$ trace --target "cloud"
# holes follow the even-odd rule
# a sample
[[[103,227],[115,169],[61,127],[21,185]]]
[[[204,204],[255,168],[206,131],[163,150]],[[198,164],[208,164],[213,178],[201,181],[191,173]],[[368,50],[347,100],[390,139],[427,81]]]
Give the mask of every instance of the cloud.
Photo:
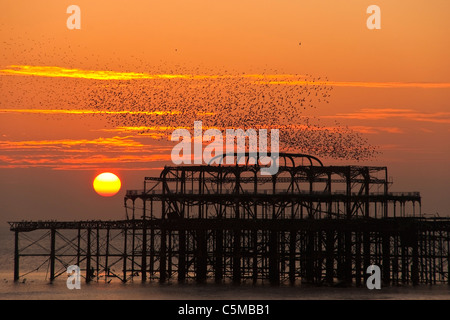
[[[401,129],[397,127],[383,127],[367,126],[363,126],[359,125],[361,126],[349,126],[349,128],[353,130],[361,133],[370,134],[377,134],[381,132],[383,132],[395,134],[400,134],[405,132]]]
[[[85,70],[74,68],[66,68],[55,66],[10,65],[5,68],[0,70],[0,74],[7,75],[33,76],[46,77],[87,79],[96,80],[130,80],[181,79],[194,80],[244,78],[252,80],[255,84],[268,85],[310,86],[356,87],[369,88],[450,88],[450,83],[446,82],[374,82],[352,81],[337,81],[321,80],[321,78],[311,79],[304,76],[285,74],[256,74],[234,75],[229,74],[217,75],[177,74],[154,74],[139,72],[122,72],[106,70]]]
[[[42,167],[56,169],[89,169],[103,167],[132,168],[149,167],[156,161],[166,161],[170,160],[170,156],[169,147],[142,143],[129,136],[121,137],[115,137],[106,138],[84,139],[29,140],[25,141],[18,141],[0,140],[0,168],[21,168]]]
[[[275,79],[283,78],[298,77],[297,75],[264,75],[258,74],[236,75],[227,74],[219,75],[169,74],[154,74],[138,72],[122,72],[106,70],[85,70],[74,68],[66,68],[55,66],[41,66],[19,65],[10,65],[5,68],[0,70],[0,74],[7,75],[34,76],[46,77],[65,78],[90,79],[93,80],[134,80],[157,79],[183,79],[194,80],[217,79],[242,78],[256,79],[256,80],[276,78]]]
[[[308,81],[259,81],[258,83],[262,84],[281,85],[303,86],[310,85],[321,85],[337,87],[350,87],[373,88],[433,88],[437,89],[442,88],[450,88],[450,83],[442,83],[420,82],[370,82],[348,81]]]
[[[383,109],[361,109],[360,111],[351,113],[339,113],[335,115],[326,116],[322,116],[323,118],[344,119],[367,120],[382,120],[395,118],[399,119],[422,122],[428,122],[442,124],[450,124],[450,112],[430,112],[432,113],[421,112],[411,109],[402,109],[387,108]]]
[[[115,155],[105,155],[99,154],[81,155],[69,157],[65,157],[60,154],[53,155],[51,154],[41,154],[37,155],[29,155],[15,156],[0,155],[0,168],[49,168],[57,170],[82,170],[104,168],[117,168],[135,170],[146,169],[155,169],[154,163],[159,161],[166,162],[170,160],[170,154],[157,154]]]
[[[11,65],[4,69],[0,70],[0,72],[6,75],[38,76],[45,77],[54,77],[75,78],[82,79],[105,80],[124,80],[147,79],[161,79],[184,78],[188,78],[188,75],[168,75],[164,74],[158,75],[154,75],[146,73],[126,72],[105,71],[91,70],[72,69],[53,66],[40,66],[18,65]]]
[[[85,115],[89,114],[112,115],[120,115],[124,114],[135,115],[176,115],[181,113],[178,111],[142,111],[120,110],[115,111],[105,110],[99,110],[77,109],[0,109],[0,113],[19,113],[24,114],[28,113],[35,114],[64,114]]]
[[[4,151],[13,150],[18,150],[31,149],[42,148],[63,149],[68,147],[79,146],[107,146],[131,148],[143,147],[143,144],[134,140],[129,137],[112,137],[110,138],[82,139],[41,140],[15,141],[8,141],[6,140],[0,141],[0,149]]]

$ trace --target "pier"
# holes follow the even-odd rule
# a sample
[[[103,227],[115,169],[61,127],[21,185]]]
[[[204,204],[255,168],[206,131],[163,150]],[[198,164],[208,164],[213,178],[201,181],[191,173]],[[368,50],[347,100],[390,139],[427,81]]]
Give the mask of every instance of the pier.
[[[259,162],[253,163],[249,157],[240,165],[214,165],[166,166],[158,177],[144,177],[143,190],[128,190],[124,198],[125,219],[116,221],[32,221],[10,222],[10,229],[15,235],[14,266],[14,280],[18,281],[30,272],[46,269],[49,282],[65,274],[68,265],[77,265],[82,269],[85,281],[153,281],[162,282],[269,283],[274,285],[305,283],[316,285],[365,285],[367,267],[373,264],[380,266],[384,285],[450,283],[450,218],[424,218],[421,212],[421,197],[419,192],[390,192],[391,183],[386,167],[352,166],[324,166],[320,160],[309,155],[281,153],[279,157],[279,172],[272,176],[261,176]]]

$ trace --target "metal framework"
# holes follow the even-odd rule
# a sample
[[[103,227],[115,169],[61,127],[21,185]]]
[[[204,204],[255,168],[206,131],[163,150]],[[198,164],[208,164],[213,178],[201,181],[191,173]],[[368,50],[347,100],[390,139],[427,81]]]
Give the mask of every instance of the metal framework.
[[[246,154],[241,165],[168,166],[164,168],[159,177],[145,177],[143,190],[128,190],[124,199],[127,219],[122,221],[40,222],[11,222],[11,230],[15,232],[15,280],[20,279],[19,259],[42,257],[42,263],[37,265],[36,270],[47,263],[50,282],[65,272],[68,265],[77,264],[83,269],[86,281],[117,278],[124,282],[139,276],[140,280],[177,281],[254,282],[267,281],[275,285],[282,282],[337,283],[361,285],[366,276],[366,268],[373,263],[381,266],[384,284],[409,283],[450,283],[449,275],[450,219],[427,219],[421,216],[419,192],[390,193],[387,167],[348,166],[324,166],[319,159],[307,155],[279,154],[279,172],[273,176],[260,176],[260,158],[253,162]],[[21,247],[19,237],[27,237],[31,245]]]

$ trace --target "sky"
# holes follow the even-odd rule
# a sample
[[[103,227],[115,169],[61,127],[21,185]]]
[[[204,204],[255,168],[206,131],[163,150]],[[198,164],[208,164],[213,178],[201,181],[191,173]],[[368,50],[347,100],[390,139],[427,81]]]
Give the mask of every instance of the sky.
[[[388,166],[388,175],[394,180],[391,191],[420,191],[422,196],[422,212],[431,215],[450,216],[450,104],[450,22],[447,18],[450,2],[445,0],[377,1],[233,1],[65,1],[0,1],[0,204],[0,221],[48,219],[124,219],[123,197],[126,189],[142,189],[144,176],[156,176],[165,165],[171,165],[170,152],[175,144],[166,138],[175,128],[192,126],[195,119],[212,126],[277,126],[284,130],[285,147],[292,151],[318,156],[325,165],[344,164]],[[122,182],[122,190],[114,197],[100,197],[91,186],[96,175],[106,171],[116,172]],[[381,30],[369,30],[365,24],[369,16],[365,9],[374,3],[381,8]],[[70,15],[65,10],[74,3],[81,8],[81,30],[68,30],[66,22]]]

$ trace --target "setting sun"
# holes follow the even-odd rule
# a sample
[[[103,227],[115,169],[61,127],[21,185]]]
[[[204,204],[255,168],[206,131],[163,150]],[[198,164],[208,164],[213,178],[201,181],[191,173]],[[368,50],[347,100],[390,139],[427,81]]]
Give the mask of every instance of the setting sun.
[[[99,174],[94,180],[93,185],[94,190],[100,195],[105,197],[114,196],[120,190],[121,186],[121,182],[119,178],[114,174],[109,172]]]

